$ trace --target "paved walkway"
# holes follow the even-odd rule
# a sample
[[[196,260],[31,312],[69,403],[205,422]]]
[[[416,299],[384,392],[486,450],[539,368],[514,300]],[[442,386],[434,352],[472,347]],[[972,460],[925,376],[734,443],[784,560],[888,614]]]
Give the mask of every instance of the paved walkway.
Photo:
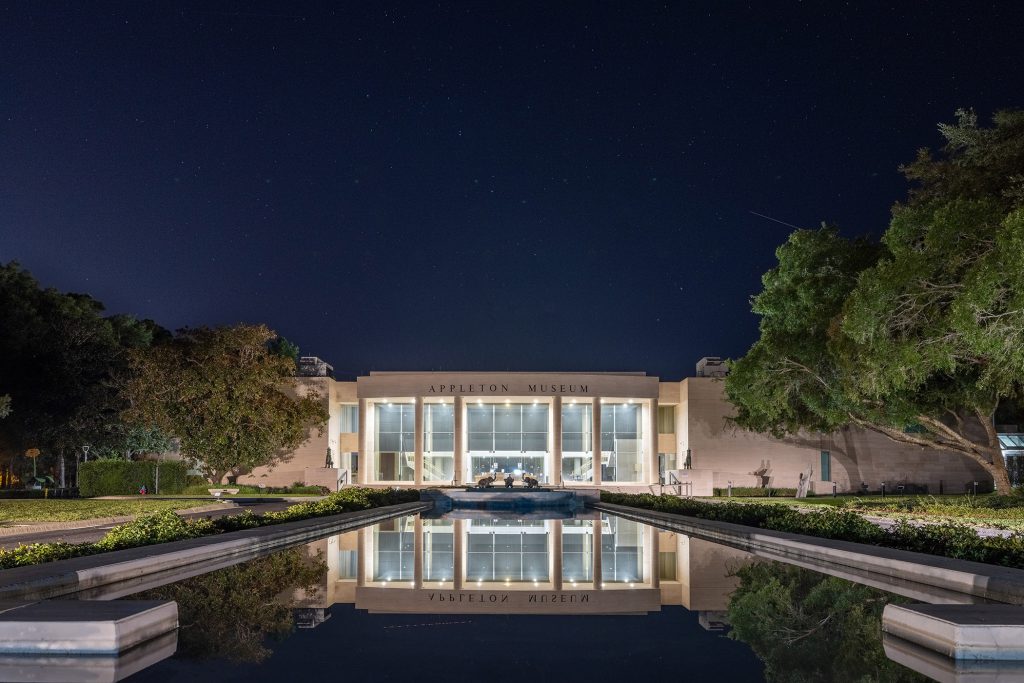
[[[0,548],[12,548],[24,544],[62,541],[72,543],[94,542],[100,539],[112,528],[118,524],[128,521],[132,517],[124,517],[112,522],[112,518],[97,520],[83,520],[64,523],[64,528],[53,528],[53,523],[39,524],[44,529],[28,530],[32,528],[28,524],[24,533],[0,536]],[[216,503],[214,508],[187,509],[178,512],[184,518],[209,517],[214,518],[239,513],[247,509],[259,514],[272,511],[283,510],[294,503],[280,500],[262,501],[251,500],[241,503]]]

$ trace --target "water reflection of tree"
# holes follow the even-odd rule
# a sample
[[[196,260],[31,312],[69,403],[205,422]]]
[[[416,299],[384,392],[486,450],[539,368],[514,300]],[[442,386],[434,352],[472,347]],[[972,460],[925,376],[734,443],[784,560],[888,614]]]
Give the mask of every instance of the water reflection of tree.
[[[292,611],[296,605],[295,592],[304,589],[307,599],[310,593],[317,590],[326,570],[326,565],[320,556],[311,558],[299,549],[289,549],[262,558],[151,590],[134,596],[139,599],[163,599],[176,601],[179,608],[178,652],[186,657],[201,658],[224,658],[234,661],[259,662],[271,654],[265,643],[268,638],[282,639],[290,634],[294,627]]]
[[[885,657],[881,642],[881,613],[886,603],[903,600],[870,588],[781,563],[758,562],[736,570],[742,582],[729,600],[728,615],[733,628],[729,636],[749,644],[765,665],[766,680],[778,683],[805,683],[824,681],[871,683],[890,683],[929,680]]]

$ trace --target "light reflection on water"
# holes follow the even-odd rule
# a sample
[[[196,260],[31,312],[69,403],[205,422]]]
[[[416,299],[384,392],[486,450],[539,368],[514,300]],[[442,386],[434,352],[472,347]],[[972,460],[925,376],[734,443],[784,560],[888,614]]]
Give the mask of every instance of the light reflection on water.
[[[145,664],[89,680],[118,680],[140,668],[130,681],[213,680],[279,681],[330,670],[375,680],[406,678],[449,680],[453,671],[486,671],[488,680],[569,680],[685,674],[690,680],[777,681],[848,680],[908,681],[929,680],[886,657],[880,633],[880,611],[894,595],[794,566],[760,560],[742,551],[593,511],[571,518],[549,519],[510,517],[483,512],[463,513],[438,518],[401,517],[134,594],[129,597],[177,601],[180,617],[176,655],[158,663],[138,657]]]

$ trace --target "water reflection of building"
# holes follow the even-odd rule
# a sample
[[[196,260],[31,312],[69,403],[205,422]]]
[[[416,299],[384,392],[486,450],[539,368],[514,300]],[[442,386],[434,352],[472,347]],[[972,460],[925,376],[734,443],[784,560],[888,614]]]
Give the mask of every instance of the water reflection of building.
[[[643,613],[659,610],[662,605],[679,605],[694,611],[722,612],[737,579],[727,575],[747,557],[745,553],[612,516],[595,514],[588,518],[560,519],[505,519],[483,516],[460,519],[397,518],[354,532],[346,533],[311,544],[311,552],[323,554],[329,569],[323,587],[301,604],[310,608],[345,602],[373,612],[555,614],[582,613]],[[719,615],[709,621],[722,621]]]

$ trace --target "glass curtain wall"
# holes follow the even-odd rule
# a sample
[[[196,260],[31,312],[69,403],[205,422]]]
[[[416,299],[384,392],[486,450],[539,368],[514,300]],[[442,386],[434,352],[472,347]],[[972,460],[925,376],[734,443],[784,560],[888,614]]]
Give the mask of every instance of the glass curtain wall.
[[[477,582],[547,582],[549,573],[548,530],[544,520],[471,520],[467,533],[467,559],[466,580]]]
[[[562,403],[562,480],[574,482],[592,482],[593,478],[592,406],[587,404]]]
[[[640,523],[606,515],[602,515],[604,525],[601,538],[602,558],[602,583],[639,583],[644,581],[644,563],[643,552],[644,530]]]
[[[381,581],[413,580],[415,568],[414,560],[415,530],[415,517],[404,517],[384,521],[373,527],[372,581]]]
[[[547,404],[500,404],[472,403],[466,408],[468,433],[468,457],[469,474],[474,482],[490,473],[524,473],[539,479],[544,476],[547,454],[549,408]]]
[[[424,405],[424,437],[423,480],[427,482],[451,482],[454,478],[454,405],[446,403],[442,404],[429,403]]]
[[[594,520],[573,519],[562,521],[563,580],[571,582],[584,582],[588,583],[593,581],[593,558]]]
[[[602,403],[601,408],[602,478],[603,482],[635,482],[642,481],[643,468],[642,411],[640,403]]]
[[[414,432],[415,410],[413,404],[379,403],[375,405],[375,462],[374,473],[377,481],[413,481],[415,474],[415,453]]]
[[[453,580],[454,572],[454,520],[430,520],[424,519],[422,523],[423,529],[423,580],[431,582],[448,582]]]

